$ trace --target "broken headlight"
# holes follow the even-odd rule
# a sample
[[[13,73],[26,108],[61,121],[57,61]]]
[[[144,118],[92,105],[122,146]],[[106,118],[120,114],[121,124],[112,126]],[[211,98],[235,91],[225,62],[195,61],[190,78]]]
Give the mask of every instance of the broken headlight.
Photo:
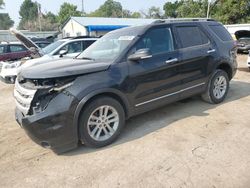
[[[67,78],[63,79],[51,79],[37,80],[33,80],[30,84],[29,82],[29,87],[32,85],[33,90],[34,88],[38,90],[37,91],[32,102],[31,107],[31,114],[38,113],[39,113],[45,110],[52,99],[60,93],[63,93],[69,95],[69,94],[65,89],[73,85],[75,78]],[[28,81],[27,84],[28,86]]]

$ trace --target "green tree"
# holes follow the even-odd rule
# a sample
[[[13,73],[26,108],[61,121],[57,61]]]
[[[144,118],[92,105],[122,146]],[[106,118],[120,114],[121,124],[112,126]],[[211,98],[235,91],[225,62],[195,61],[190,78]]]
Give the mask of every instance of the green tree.
[[[211,16],[216,19],[217,19],[223,23],[226,24],[227,24],[248,23],[250,16],[250,0],[219,0],[221,1],[216,1],[214,7],[211,11]]]
[[[149,8],[147,12],[143,12],[141,13],[145,16],[144,17],[148,18],[159,19],[163,18],[163,15],[159,7],[157,7],[153,6]]]
[[[38,19],[38,6],[40,6],[39,4],[30,0],[24,0],[24,1],[21,6],[19,12],[20,17],[21,15],[21,20],[19,24],[19,29],[24,29],[35,30],[37,24],[38,25],[37,21]]]
[[[0,16],[0,30],[7,30],[13,26],[14,25],[14,21],[10,18],[9,14],[7,14],[1,13]]]
[[[208,2],[208,0],[183,0],[180,2],[181,4],[182,5],[178,6],[177,11],[178,17],[184,17],[188,18],[197,17],[201,17],[206,18]]]
[[[142,16],[140,12],[134,12],[131,14],[131,18],[141,18]]]
[[[124,12],[123,13],[123,9],[122,6],[120,2],[117,2],[113,0],[107,0],[104,4],[100,6],[97,10],[89,14],[88,16],[97,17],[122,17]],[[126,11],[125,13],[127,13]]]
[[[180,6],[182,5],[182,1],[174,1],[176,2],[171,3],[173,2],[167,2],[164,6],[163,8],[165,12],[165,17],[170,18],[176,18],[178,15],[178,11],[177,11]]]
[[[42,25],[43,26],[42,29],[44,31],[53,31],[57,30],[59,25],[58,23],[57,16],[51,12],[46,13],[48,14],[43,15],[41,19]]]
[[[81,16],[81,12],[77,10],[77,6],[73,5],[74,4],[67,3],[65,2],[62,6],[61,4],[60,10],[58,16],[58,20],[60,24],[66,23],[65,22],[69,17],[74,16]]]
[[[3,0],[0,0],[0,9],[4,9],[3,8],[5,4]]]
[[[0,13],[0,30],[7,30],[14,25],[14,21],[10,18],[9,14],[5,13]],[[4,1],[2,0],[0,0],[0,9],[3,9],[5,5]]]

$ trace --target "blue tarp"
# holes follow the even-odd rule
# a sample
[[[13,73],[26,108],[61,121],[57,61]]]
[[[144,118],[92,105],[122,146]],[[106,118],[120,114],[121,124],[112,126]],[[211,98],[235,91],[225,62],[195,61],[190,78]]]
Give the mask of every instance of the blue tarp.
[[[128,25],[90,25],[86,26],[89,32],[94,31],[110,31],[126,27],[128,27]]]

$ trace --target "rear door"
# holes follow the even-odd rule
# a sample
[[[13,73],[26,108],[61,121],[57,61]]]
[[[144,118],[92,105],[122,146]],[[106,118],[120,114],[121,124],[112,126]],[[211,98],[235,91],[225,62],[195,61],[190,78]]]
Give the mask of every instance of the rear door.
[[[212,63],[213,65],[216,60],[217,55],[216,44],[210,39],[208,34],[203,29],[199,24],[189,24],[181,23],[175,25],[175,32],[178,42],[180,50],[180,68],[179,72],[181,80],[181,97],[184,97],[198,93],[205,89],[206,83],[208,79],[209,73],[209,68]]]
[[[178,70],[179,66],[178,63],[179,53],[176,49],[174,39],[172,33],[172,28],[169,26],[159,26],[150,29],[136,44],[134,48],[132,48],[130,54],[140,49],[149,48],[153,56],[145,59],[140,60],[136,62],[128,61],[129,69],[129,80],[132,91],[130,100],[135,104],[136,110],[140,110],[152,108],[160,106],[179,98],[178,92],[181,82],[178,74]]]
[[[14,44],[10,44],[9,47],[9,51],[10,51],[9,55],[10,59],[15,60],[15,59],[19,59],[25,57],[29,55],[29,53],[26,47],[22,45]]]

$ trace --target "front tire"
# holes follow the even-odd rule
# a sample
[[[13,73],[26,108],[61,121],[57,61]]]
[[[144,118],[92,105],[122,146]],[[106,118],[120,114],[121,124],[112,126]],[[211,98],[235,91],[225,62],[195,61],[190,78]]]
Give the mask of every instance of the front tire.
[[[224,71],[219,69],[217,70],[216,70],[212,77],[210,79],[206,92],[202,95],[202,99],[207,102],[213,104],[218,104],[224,101],[228,93],[229,87],[229,81],[228,74]]]
[[[82,112],[80,116],[79,127],[79,131],[81,141],[87,146],[96,148],[103,147],[112,143],[119,135],[125,123],[125,115],[124,110],[121,104],[116,100],[112,98],[108,97],[99,97],[86,106]]]

